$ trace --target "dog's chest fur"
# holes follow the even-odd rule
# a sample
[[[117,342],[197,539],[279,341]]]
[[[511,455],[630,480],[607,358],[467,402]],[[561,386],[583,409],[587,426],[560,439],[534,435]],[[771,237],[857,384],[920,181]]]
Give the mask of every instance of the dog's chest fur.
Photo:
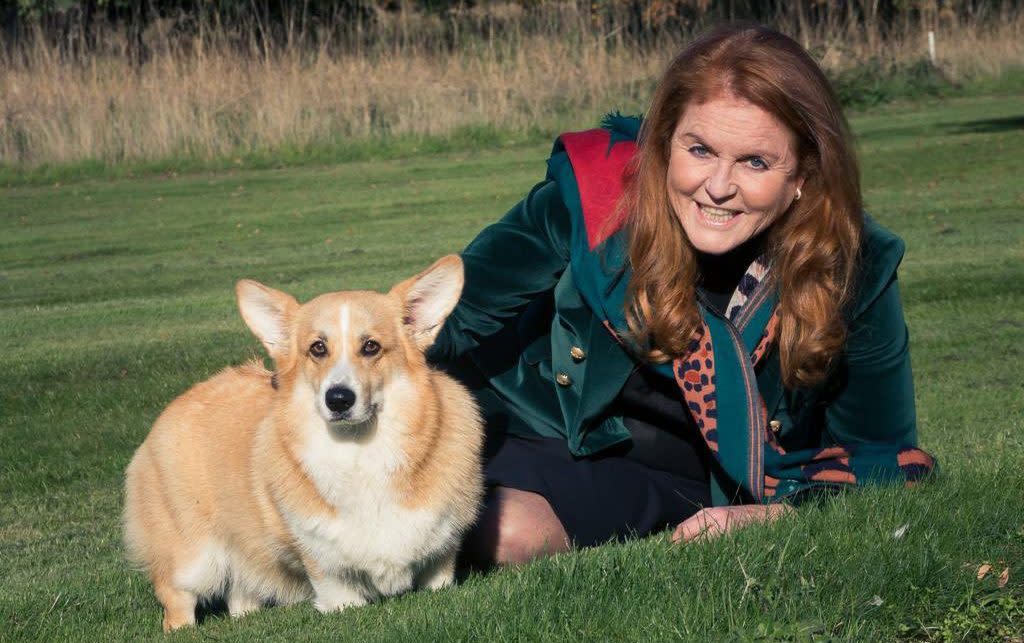
[[[403,506],[393,488],[395,474],[405,463],[396,430],[385,432],[379,425],[373,437],[364,441],[338,441],[331,436],[322,423],[312,421],[305,429],[305,442],[298,453],[302,467],[326,503],[335,509],[335,515],[304,515],[284,509],[283,514],[300,545],[327,574],[360,575],[380,594],[389,594],[409,588],[420,567],[438,553],[455,548],[458,528],[448,507],[421,507],[410,509]]]

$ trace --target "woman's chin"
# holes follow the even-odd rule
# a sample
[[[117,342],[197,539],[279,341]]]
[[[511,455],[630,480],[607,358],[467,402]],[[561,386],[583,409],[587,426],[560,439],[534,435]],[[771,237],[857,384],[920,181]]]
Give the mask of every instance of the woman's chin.
[[[713,255],[721,255],[725,254],[739,246],[741,243],[731,243],[727,240],[710,240],[704,239],[698,236],[697,238],[691,237],[690,240],[695,249],[701,253]]]

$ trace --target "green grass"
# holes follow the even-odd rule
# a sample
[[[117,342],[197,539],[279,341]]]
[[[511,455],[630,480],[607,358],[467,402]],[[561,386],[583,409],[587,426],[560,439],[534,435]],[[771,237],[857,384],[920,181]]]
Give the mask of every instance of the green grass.
[[[352,139],[341,137],[331,140],[320,141],[315,145],[287,145],[277,148],[243,152],[227,157],[203,158],[188,154],[149,161],[136,161],[125,163],[109,163],[99,160],[88,160],[55,165],[45,164],[34,166],[0,162],[0,186],[42,185],[96,179],[127,179],[157,175],[175,176],[179,174],[211,171],[253,170],[398,159],[449,153],[477,149],[495,149],[550,142],[554,135],[550,125],[566,118],[553,118],[546,128],[536,127],[525,129],[486,125],[461,127],[445,135],[392,135],[384,134],[367,139]]]
[[[941,477],[914,490],[880,489],[844,495],[800,510],[796,517],[704,544],[672,547],[663,537],[565,555],[485,576],[437,594],[413,594],[338,615],[321,616],[309,605],[269,609],[237,621],[216,617],[173,640],[614,640],[1014,640],[1024,632],[1024,295],[1024,93],[999,97],[959,98],[912,107],[891,106],[856,117],[869,210],[909,242],[900,280],[911,331],[922,445],[941,459]],[[89,640],[159,638],[160,610],[145,579],[123,562],[118,525],[122,468],[163,406],[189,385],[258,351],[234,308],[233,281],[254,277],[303,297],[339,288],[383,288],[463,245],[543,177],[547,143],[476,152],[455,152],[289,169],[237,170],[7,187],[0,212],[0,639]],[[996,572],[978,581],[975,570],[984,561]],[[1009,582],[1001,589],[995,576],[1009,566]]]

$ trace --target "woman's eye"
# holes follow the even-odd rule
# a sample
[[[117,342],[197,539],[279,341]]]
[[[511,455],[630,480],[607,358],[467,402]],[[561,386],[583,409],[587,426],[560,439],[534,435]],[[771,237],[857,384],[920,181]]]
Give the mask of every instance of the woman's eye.
[[[327,348],[325,343],[321,340],[316,340],[310,345],[309,350],[310,355],[317,358],[324,357],[327,353]]]
[[[361,348],[361,354],[364,356],[373,356],[378,354],[381,350],[381,346],[376,340],[369,339],[364,342]]]
[[[763,158],[755,156],[748,159],[750,166],[754,169],[761,170],[768,169],[768,165]]]
[[[708,155],[708,149],[704,145],[696,144],[687,149],[694,156],[702,158]]]

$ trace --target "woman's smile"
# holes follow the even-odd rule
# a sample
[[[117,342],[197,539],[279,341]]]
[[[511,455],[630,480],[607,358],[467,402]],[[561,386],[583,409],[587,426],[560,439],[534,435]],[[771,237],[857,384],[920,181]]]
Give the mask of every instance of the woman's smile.
[[[698,211],[699,219],[712,228],[725,229],[735,224],[742,214],[740,211],[720,208],[703,204],[693,201],[693,207]]]

